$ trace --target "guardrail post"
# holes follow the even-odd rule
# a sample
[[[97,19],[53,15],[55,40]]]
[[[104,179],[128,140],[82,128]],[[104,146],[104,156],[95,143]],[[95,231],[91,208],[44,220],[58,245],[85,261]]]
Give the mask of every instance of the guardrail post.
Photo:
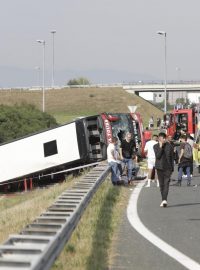
[[[30,178],[30,190],[32,190],[33,186],[32,178]]]
[[[24,190],[26,193],[27,189],[27,179],[25,177],[24,182]]]

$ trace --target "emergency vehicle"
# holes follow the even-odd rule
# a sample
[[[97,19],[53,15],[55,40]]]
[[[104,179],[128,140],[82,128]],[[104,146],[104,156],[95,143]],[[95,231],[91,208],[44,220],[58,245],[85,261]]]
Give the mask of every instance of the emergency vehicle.
[[[185,133],[189,133],[193,138],[197,130],[198,121],[199,117],[199,111],[197,107],[192,107],[194,108],[184,108],[176,109],[176,108],[170,113],[164,115],[164,119],[166,131],[167,135],[172,135],[170,136],[175,137],[176,133],[180,131],[181,130],[185,132]]]

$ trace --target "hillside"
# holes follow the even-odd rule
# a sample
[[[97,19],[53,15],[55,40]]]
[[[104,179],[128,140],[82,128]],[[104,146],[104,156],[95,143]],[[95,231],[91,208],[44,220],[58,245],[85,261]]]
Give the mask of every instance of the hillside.
[[[149,118],[152,114],[155,120],[158,117],[162,117],[163,113],[153,105],[141,98],[136,95],[128,93],[121,88],[66,88],[61,90],[46,90],[45,95],[45,105],[46,111],[52,114],[57,118],[59,122],[65,122],[74,118],[78,116],[83,116],[95,114],[98,114],[102,112],[129,112],[127,105],[138,105],[137,111],[141,113],[144,123],[147,124]],[[31,91],[17,90],[7,91],[3,90],[5,91],[0,91],[0,104],[5,104],[10,105],[24,102],[33,104],[40,108],[42,107],[42,91]]]

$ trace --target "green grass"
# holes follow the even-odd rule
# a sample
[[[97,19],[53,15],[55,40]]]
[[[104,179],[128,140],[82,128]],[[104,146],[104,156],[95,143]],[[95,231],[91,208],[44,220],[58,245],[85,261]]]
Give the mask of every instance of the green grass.
[[[66,113],[60,112],[56,112],[58,113],[54,113],[53,115],[56,119],[57,122],[61,124],[63,123],[67,123],[72,121],[81,115],[67,115]]]

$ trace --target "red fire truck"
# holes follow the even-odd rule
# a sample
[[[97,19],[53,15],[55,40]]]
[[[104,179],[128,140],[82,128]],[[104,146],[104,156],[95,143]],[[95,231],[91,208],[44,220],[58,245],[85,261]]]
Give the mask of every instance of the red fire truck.
[[[164,117],[165,126],[167,133],[167,135],[171,135],[173,138],[176,134],[176,133],[182,130],[186,133],[188,133],[192,136],[194,136],[197,130],[198,119],[199,117],[199,113],[197,109],[197,107],[193,108],[187,108],[175,109],[170,113],[166,114]]]

